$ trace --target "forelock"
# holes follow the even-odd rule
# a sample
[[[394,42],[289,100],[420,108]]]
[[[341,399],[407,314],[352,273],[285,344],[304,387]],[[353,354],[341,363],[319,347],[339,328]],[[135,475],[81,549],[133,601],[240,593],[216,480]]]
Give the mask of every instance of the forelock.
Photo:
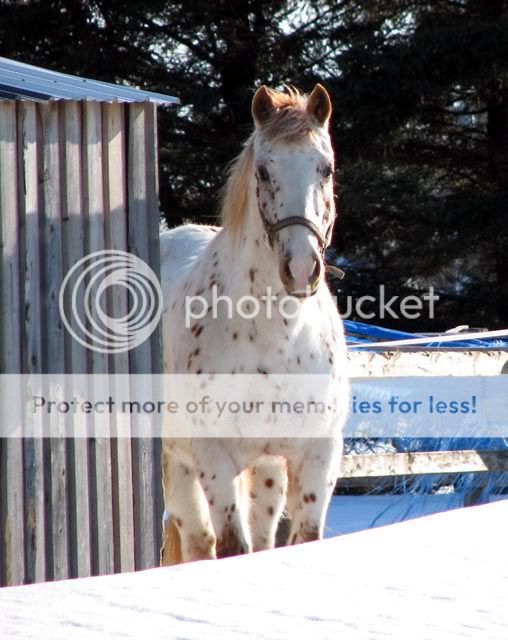
[[[274,106],[270,111],[268,118],[258,129],[266,140],[270,142],[285,141],[290,142],[302,137],[304,137],[316,131],[316,127],[307,111],[308,97],[302,94],[296,89],[292,87],[286,87],[285,92],[279,92],[269,89]]]

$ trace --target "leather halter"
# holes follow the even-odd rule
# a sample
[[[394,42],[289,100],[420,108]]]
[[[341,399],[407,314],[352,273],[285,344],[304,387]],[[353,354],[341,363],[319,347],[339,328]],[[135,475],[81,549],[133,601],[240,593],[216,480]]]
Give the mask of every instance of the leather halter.
[[[317,239],[322,257],[324,262],[324,253],[331,239],[331,234],[333,226],[333,220],[330,224],[324,236],[318,226],[309,219],[302,216],[290,216],[272,224],[270,224],[260,209],[260,216],[271,248],[273,249],[275,238],[278,232],[286,227],[299,225],[305,227],[311,231]],[[327,271],[335,275],[337,278],[342,279],[345,275],[344,271],[335,266],[324,263]]]
[[[310,220],[302,216],[290,216],[270,225],[267,221],[266,221],[265,228],[269,238],[270,243],[273,247],[273,242],[277,233],[286,227],[299,225],[307,228],[314,234],[318,241],[322,254],[328,245],[327,238],[323,236],[318,226]],[[330,232],[327,231],[327,237]],[[263,221],[266,220],[263,216]]]

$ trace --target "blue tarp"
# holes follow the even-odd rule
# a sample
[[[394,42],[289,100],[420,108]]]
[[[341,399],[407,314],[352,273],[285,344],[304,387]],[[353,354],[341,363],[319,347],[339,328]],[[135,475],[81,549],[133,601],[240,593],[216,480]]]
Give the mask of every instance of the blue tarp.
[[[368,324],[349,320],[345,320],[344,323],[348,347],[352,349],[372,348],[376,349],[375,345],[368,347],[363,346],[376,342],[381,342],[411,339],[428,337],[429,342],[422,346],[433,348],[445,347],[452,349],[462,349],[466,348],[471,349],[485,348],[492,349],[508,349],[508,339],[482,339],[482,338],[442,343],[439,342],[439,336],[427,336],[424,334],[417,334],[385,328]]]

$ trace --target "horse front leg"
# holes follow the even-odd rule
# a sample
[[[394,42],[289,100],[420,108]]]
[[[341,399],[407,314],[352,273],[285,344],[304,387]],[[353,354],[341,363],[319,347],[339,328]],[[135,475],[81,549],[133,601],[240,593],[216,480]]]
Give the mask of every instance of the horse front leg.
[[[161,565],[169,565],[200,560],[215,558],[215,546],[216,542],[208,507],[203,491],[194,469],[188,464],[173,456],[168,449],[163,448],[162,459],[163,484],[165,507],[165,515],[163,523],[163,542],[161,550]]]
[[[322,539],[327,509],[337,480],[342,450],[342,442],[328,439],[316,439],[303,442],[301,456],[296,455],[288,459],[288,496],[287,507],[291,522],[288,544],[291,545]]]
[[[286,461],[281,457],[272,457],[264,456],[251,465],[246,471],[249,500],[249,522],[252,541],[253,552],[271,549],[275,546],[277,527],[286,503],[287,483]]]
[[[250,546],[245,527],[246,511],[240,488],[240,471],[225,447],[218,441],[207,439],[193,442],[193,455],[197,474],[207,500],[211,518],[216,538],[216,558],[223,558],[242,554],[250,552]]]

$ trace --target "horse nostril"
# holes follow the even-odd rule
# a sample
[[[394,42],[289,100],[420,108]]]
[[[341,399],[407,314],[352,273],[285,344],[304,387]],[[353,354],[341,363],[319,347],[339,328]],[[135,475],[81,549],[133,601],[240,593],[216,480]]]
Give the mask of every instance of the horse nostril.
[[[291,281],[293,276],[292,275],[289,265],[289,259],[288,259],[284,261],[283,270],[283,275],[286,282],[290,282]]]
[[[321,263],[319,259],[316,259],[315,262],[314,270],[313,270],[311,278],[311,282],[315,282],[319,279],[321,272]]]

